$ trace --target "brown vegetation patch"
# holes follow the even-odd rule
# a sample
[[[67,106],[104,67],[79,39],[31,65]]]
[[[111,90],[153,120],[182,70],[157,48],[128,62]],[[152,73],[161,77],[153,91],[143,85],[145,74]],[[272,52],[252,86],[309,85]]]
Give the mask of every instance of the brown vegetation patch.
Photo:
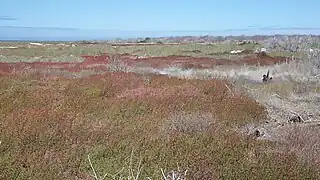
[[[314,126],[302,125],[291,125],[293,126],[279,128],[277,133],[277,137],[280,141],[282,144],[281,150],[285,152],[293,153],[297,155],[302,161],[312,164],[319,167],[320,163],[320,137],[319,132],[318,134],[320,128],[318,125]]]
[[[66,70],[72,72],[78,72],[87,69],[94,70],[107,71],[109,64],[115,63],[114,61],[120,62],[128,66],[134,66],[142,63],[150,66],[156,68],[163,68],[171,66],[180,66],[184,68],[196,68],[198,69],[211,68],[215,66],[226,65],[234,65],[238,66],[246,64],[249,65],[272,65],[278,63],[285,62],[287,58],[279,57],[275,57],[255,55],[247,56],[244,58],[240,58],[240,56],[238,60],[219,59],[204,57],[179,56],[157,57],[144,57],[142,58],[134,55],[124,54],[111,55],[109,54],[105,54],[98,56],[82,56],[85,60],[82,62],[34,62],[4,63],[0,63],[0,75],[6,75],[14,72],[21,71],[27,69],[35,69],[46,68]]]
[[[272,65],[278,63],[286,62],[286,58],[282,57],[271,57],[267,55],[261,56],[258,54],[253,54],[244,58],[239,58],[238,60],[220,59],[205,57],[178,56],[156,57],[146,57],[140,58],[136,56],[132,56],[127,54],[124,55],[119,55],[119,59],[129,65],[134,65],[138,63],[144,63],[148,64],[152,67],[157,68],[161,68],[175,65],[179,65],[186,66],[186,68],[190,67],[203,68],[207,68],[222,65],[245,65],[243,64],[252,65]],[[101,59],[108,59],[111,57],[107,55],[97,56],[96,57],[90,56],[84,56],[85,59],[89,61],[93,61]]]
[[[98,174],[106,172],[113,174],[123,167],[133,148],[137,156],[141,155],[143,168],[141,177],[150,177],[154,179],[161,179],[159,169],[174,170],[178,163],[183,170],[188,170],[188,178],[193,179],[245,179],[252,175],[256,177],[270,177],[274,179],[280,179],[289,175],[290,179],[300,179],[304,177],[315,179],[314,173],[305,166],[301,167],[296,159],[290,156],[274,156],[259,154],[254,157],[259,160],[254,162],[247,160],[247,156],[252,149],[261,147],[262,145],[229,130],[228,128],[264,119],[266,115],[265,108],[253,100],[242,94],[234,93],[232,86],[223,80],[188,80],[156,75],[150,75],[150,81],[147,85],[142,76],[132,73],[107,73],[99,75],[94,75],[77,79],[36,77],[36,74],[0,77],[0,160],[0,179],[13,179],[18,176],[22,179],[86,179],[91,171],[87,158],[89,154]]]
[[[156,46],[171,45],[178,45],[182,43],[115,43],[110,45],[115,46],[147,46],[145,45],[151,46],[149,45]]]
[[[200,95],[201,96],[200,92],[197,87],[188,85],[183,85],[172,87],[164,86],[166,87],[159,88],[149,87],[144,85],[139,87],[138,88],[125,90],[125,91],[117,95],[117,98],[132,98],[141,99],[154,98],[158,99],[162,98],[166,98],[179,95],[180,94],[182,94],[187,97]]]

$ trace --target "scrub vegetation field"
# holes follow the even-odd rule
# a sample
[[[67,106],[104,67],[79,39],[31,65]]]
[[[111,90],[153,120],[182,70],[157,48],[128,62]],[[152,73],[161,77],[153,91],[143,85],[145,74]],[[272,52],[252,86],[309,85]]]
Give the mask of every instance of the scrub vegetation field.
[[[147,38],[135,43],[131,42],[0,42],[0,179],[83,179],[87,180],[116,179],[257,179],[320,179],[320,58],[319,49],[320,39],[316,36],[276,36],[257,39],[228,39],[199,42],[192,40],[181,41]],[[262,76],[268,72],[270,77],[263,83]]]

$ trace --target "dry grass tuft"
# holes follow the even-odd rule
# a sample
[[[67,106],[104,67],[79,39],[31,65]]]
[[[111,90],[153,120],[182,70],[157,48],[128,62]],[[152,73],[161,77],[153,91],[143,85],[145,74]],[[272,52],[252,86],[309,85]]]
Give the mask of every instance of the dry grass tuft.
[[[182,113],[177,113],[170,116],[169,118],[161,128],[161,134],[172,134],[176,133],[189,134],[203,133],[207,132],[211,129],[216,128],[218,128],[214,126],[217,126],[219,122],[215,117],[215,116],[209,113],[190,113],[180,112]]]
[[[320,136],[319,134],[320,126],[303,126],[293,125],[293,126],[282,128],[278,131],[279,140],[283,143],[282,151],[286,152],[287,153],[293,153],[297,155],[302,161],[313,164],[315,167],[320,165]]]
[[[116,55],[111,55],[109,58],[108,70],[111,72],[128,72],[130,67],[122,61],[121,62],[120,55],[118,54],[114,54]]]

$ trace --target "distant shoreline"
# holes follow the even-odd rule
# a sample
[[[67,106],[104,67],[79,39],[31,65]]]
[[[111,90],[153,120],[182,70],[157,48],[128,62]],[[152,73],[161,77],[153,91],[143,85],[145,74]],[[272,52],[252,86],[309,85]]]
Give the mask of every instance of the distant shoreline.
[[[210,35],[194,36],[170,36],[154,37],[150,36],[138,37],[117,37],[101,38],[79,37],[29,37],[31,38],[23,37],[0,37],[0,42],[69,42],[90,41],[123,41],[121,42],[128,41],[135,41],[143,39],[147,37],[151,38],[153,40],[151,41],[164,40],[162,39],[169,40],[183,40],[187,42],[189,41],[191,42],[196,41],[199,39],[209,39],[209,41],[213,41],[211,40],[218,41],[222,38],[231,39],[239,39],[237,40],[246,39],[251,39],[262,38],[262,39],[279,36],[319,36],[320,38],[320,35],[316,34],[315,35],[311,34],[274,34],[272,35],[236,35],[218,36],[220,35],[214,36]]]

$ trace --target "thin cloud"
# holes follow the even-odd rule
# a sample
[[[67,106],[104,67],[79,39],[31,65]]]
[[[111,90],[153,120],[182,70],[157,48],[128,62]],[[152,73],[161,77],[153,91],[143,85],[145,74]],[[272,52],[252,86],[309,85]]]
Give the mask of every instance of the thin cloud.
[[[18,20],[18,19],[13,17],[7,16],[0,16],[0,20],[3,21],[11,21]]]
[[[249,25],[247,30],[320,30],[320,27],[293,27],[295,26],[289,27],[282,27],[278,25],[262,26],[257,26],[251,25],[250,27]],[[237,31],[245,30],[246,29],[233,29]]]
[[[76,28],[72,28],[56,27],[39,27],[23,26],[0,26],[0,28],[5,29],[3,28],[10,29],[23,29],[38,30],[80,30]]]
[[[259,29],[264,30],[320,30],[320,28],[308,27],[274,27],[276,28],[270,27],[264,27]]]

